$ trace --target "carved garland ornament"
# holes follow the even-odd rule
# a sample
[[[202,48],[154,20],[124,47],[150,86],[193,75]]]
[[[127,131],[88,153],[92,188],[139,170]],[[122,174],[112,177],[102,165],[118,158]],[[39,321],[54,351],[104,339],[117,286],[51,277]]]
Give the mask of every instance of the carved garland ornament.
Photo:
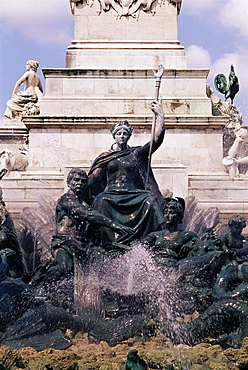
[[[99,10],[96,12],[100,15],[103,12],[108,12],[111,8],[115,10],[117,18],[126,17],[131,16],[138,19],[139,13],[142,10],[146,12],[149,12],[154,15],[156,12],[156,5],[162,5],[166,0],[70,0],[71,9],[73,14],[74,9],[76,5],[84,2],[91,7],[94,3],[94,1],[98,1],[99,5]],[[167,0],[175,6],[176,6],[179,14],[181,6],[182,0]]]

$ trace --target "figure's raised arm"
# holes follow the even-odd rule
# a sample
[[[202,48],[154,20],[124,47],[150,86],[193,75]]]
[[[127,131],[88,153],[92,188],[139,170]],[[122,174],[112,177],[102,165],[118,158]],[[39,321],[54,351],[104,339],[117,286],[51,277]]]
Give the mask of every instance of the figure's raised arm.
[[[151,108],[155,116],[155,121],[154,130],[152,126],[152,131],[151,140],[142,147],[141,150],[143,152],[143,156],[148,156],[149,151],[151,151],[151,155],[153,153],[159,148],[163,141],[165,132],[164,117],[164,113],[161,101],[154,101],[152,104],[152,108]]]
[[[151,139],[153,140],[152,153],[157,150],[160,145],[162,144],[164,137],[165,130],[164,119],[164,113],[162,103],[161,101],[154,101],[152,104],[152,110],[156,117],[156,121],[154,133],[154,137]]]

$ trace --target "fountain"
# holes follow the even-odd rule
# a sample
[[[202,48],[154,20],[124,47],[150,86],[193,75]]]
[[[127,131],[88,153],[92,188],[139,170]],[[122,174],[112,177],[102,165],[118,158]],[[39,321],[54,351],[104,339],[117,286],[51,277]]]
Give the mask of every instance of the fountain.
[[[74,224],[62,223],[70,232],[70,252],[73,256],[74,269],[70,269],[61,264],[60,256],[47,257],[46,248],[43,255],[41,244],[42,232],[46,218],[55,217],[53,207],[51,216],[47,216],[47,209],[37,211],[30,217],[30,210],[26,208],[21,216],[22,224],[27,226],[26,217],[28,217],[31,232],[36,235],[36,239],[29,236],[26,229],[22,228],[22,236],[19,240],[23,256],[25,275],[21,271],[22,280],[8,277],[7,263],[12,267],[5,250],[1,250],[1,290],[2,302],[6,302],[1,308],[1,314],[4,318],[2,329],[1,344],[14,349],[30,347],[42,352],[45,348],[65,349],[72,345],[72,341],[59,328],[63,327],[78,332],[87,333],[87,340],[93,339],[107,342],[112,349],[136,336],[143,336],[148,341],[163,335],[168,338],[175,344],[183,343],[192,346],[210,337],[213,345],[219,343],[224,349],[230,347],[239,348],[247,334],[247,261],[241,254],[247,255],[247,247],[237,245],[238,239],[246,242],[247,238],[241,235],[242,229],[246,226],[244,217],[231,217],[230,222],[231,232],[218,237],[207,223],[201,222],[206,231],[198,235],[191,231],[183,231],[180,227],[185,209],[185,203],[175,198],[166,197],[166,202],[163,206],[166,226],[126,245],[112,241],[112,245],[98,244],[89,239],[78,247],[73,240],[75,233]],[[218,213],[208,209],[203,217],[215,226],[215,232],[221,233],[225,230],[218,220]],[[147,364],[160,368],[161,360],[151,357]],[[74,201],[70,208],[76,220],[78,216]],[[24,256],[31,252],[33,264],[28,268],[29,259]],[[60,199],[55,212],[61,214]],[[181,367],[188,361],[177,358]],[[96,216],[91,208],[91,226],[95,220],[92,215]],[[192,199],[185,199],[190,210]],[[38,212],[40,218],[36,226],[32,219],[37,219]],[[95,223],[93,235],[100,230]],[[72,169],[73,174],[83,173]],[[85,227],[80,221],[77,227]],[[84,203],[81,210],[87,210]],[[68,242],[64,248],[68,251]],[[236,229],[231,228],[235,223]]]
[[[13,233],[21,250],[14,250],[9,243],[3,250],[0,268],[3,297],[1,336],[2,352],[31,347],[39,351],[52,348],[71,351],[77,341],[85,350],[92,364],[67,356],[75,363],[60,368],[116,369],[126,357],[131,347],[137,348],[150,368],[190,369],[195,363],[190,350],[195,344],[216,351],[231,369],[231,357],[245,367],[248,361],[240,355],[247,342],[247,263],[245,259],[247,238],[240,235],[245,225],[236,218],[240,230],[230,238],[225,220],[230,212],[245,214],[246,198],[242,178],[232,178],[223,172],[222,128],[229,118],[220,112],[223,106],[216,103],[211,90],[206,95],[206,70],[187,70],[184,49],[177,40],[177,22],[181,1],[142,3],[119,7],[114,3],[86,3],[82,0],[70,0],[75,20],[75,39],[67,49],[65,69],[43,69],[46,80],[46,95],[40,99],[40,114],[23,115],[18,125],[3,128],[14,141],[13,151],[29,137],[29,165],[26,170],[4,174],[1,183],[4,198],[17,226],[15,230],[3,201],[2,238],[5,247]],[[160,74],[155,71],[161,63],[164,67],[161,88],[163,103],[159,102],[158,83],[155,89],[155,104],[153,81]],[[99,353],[99,348],[108,351],[107,364],[100,365],[90,352]],[[21,253],[24,264],[19,270],[13,267],[13,259]],[[125,353],[112,364],[120,347]],[[233,203],[234,183],[240,191]],[[132,146],[127,145],[128,138],[133,141]],[[8,351],[9,358],[17,352]],[[18,189],[17,195],[13,195],[13,189]],[[69,189],[65,192],[66,179]]]

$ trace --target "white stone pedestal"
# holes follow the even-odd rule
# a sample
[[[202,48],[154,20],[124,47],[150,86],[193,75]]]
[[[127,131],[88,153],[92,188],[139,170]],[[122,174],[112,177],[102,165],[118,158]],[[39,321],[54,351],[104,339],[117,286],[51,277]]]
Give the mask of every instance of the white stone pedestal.
[[[46,80],[46,95],[41,100],[41,116],[46,115],[52,116],[63,115],[77,116],[110,117],[137,115],[142,116],[151,115],[151,104],[154,99],[155,93],[155,80],[153,70],[117,70],[51,69],[42,69]],[[184,115],[203,116],[212,116],[211,100],[206,96],[206,80],[209,70],[173,70],[165,69],[161,83],[160,92],[162,98],[165,115],[186,116]]]
[[[109,149],[114,141],[109,130],[113,123],[119,120],[129,119],[129,123],[134,127],[133,134],[129,142],[131,146],[143,145],[150,140],[152,116],[145,117],[129,115],[131,116],[102,117],[40,116],[27,117],[23,120],[29,130],[30,152],[30,170],[51,170],[63,172],[65,167],[77,162],[79,164],[88,161],[89,165],[101,153]],[[164,165],[178,163],[187,168],[188,173],[206,172],[211,173],[219,173],[222,169],[222,129],[226,118],[220,117],[197,117],[189,116],[185,117],[165,116],[166,133],[164,141],[160,148],[153,155],[154,162]],[[166,186],[161,183],[162,189]]]
[[[178,40],[178,33],[177,20],[178,14],[177,7],[166,0],[162,2],[155,0],[152,5],[152,10],[145,11],[141,10],[135,15],[121,15],[122,10],[119,8],[119,13],[110,6],[109,11],[101,11],[100,1],[84,2],[76,1],[77,5],[73,6],[74,24],[74,39],[71,44],[67,49],[66,56],[66,68],[97,69],[114,69],[127,70],[152,69],[157,68],[158,64],[163,64],[166,69],[186,69],[186,58],[184,49]]]

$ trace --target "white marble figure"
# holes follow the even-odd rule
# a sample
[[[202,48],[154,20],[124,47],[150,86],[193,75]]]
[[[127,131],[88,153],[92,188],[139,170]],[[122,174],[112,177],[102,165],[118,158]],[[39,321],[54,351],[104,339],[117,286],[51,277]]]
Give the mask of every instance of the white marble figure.
[[[248,154],[243,157],[237,157],[238,154],[241,148],[248,144],[248,130],[243,127],[239,127],[233,130],[236,137],[231,147],[228,152],[228,156],[224,157],[222,161],[222,162],[227,169],[231,178],[237,177],[240,175],[239,172],[239,164],[248,164]]]
[[[28,165],[28,151],[25,147],[20,147],[18,152],[7,149],[2,150],[0,153],[0,180],[8,173],[12,171],[25,171]]]
[[[227,156],[223,157],[222,162],[226,170],[229,174],[230,178],[234,179],[232,178],[243,176],[247,176],[248,172],[244,175],[240,174],[239,167],[240,164],[248,164],[248,155],[247,151],[248,137],[248,130],[246,125],[245,127],[242,118],[242,116],[234,104],[231,104],[227,102],[222,102],[219,96],[214,94],[209,84],[207,84],[206,88],[207,96],[212,100],[213,115],[224,115],[230,117],[226,126],[227,129],[231,129],[235,137],[234,142],[228,150]]]
[[[6,117],[11,120],[15,119],[19,119],[22,115],[39,114],[39,107],[37,103],[40,96],[42,96],[43,90],[42,84],[40,79],[36,73],[39,66],[38,62],[33,60],[29,60],[26,64],[26,71],[20,79],[16,83],[12,94],[12,98],[7,101],[7,107],[5,113]],[[25,86],[25,90],[18,93],[19,88],[23,83]]]

